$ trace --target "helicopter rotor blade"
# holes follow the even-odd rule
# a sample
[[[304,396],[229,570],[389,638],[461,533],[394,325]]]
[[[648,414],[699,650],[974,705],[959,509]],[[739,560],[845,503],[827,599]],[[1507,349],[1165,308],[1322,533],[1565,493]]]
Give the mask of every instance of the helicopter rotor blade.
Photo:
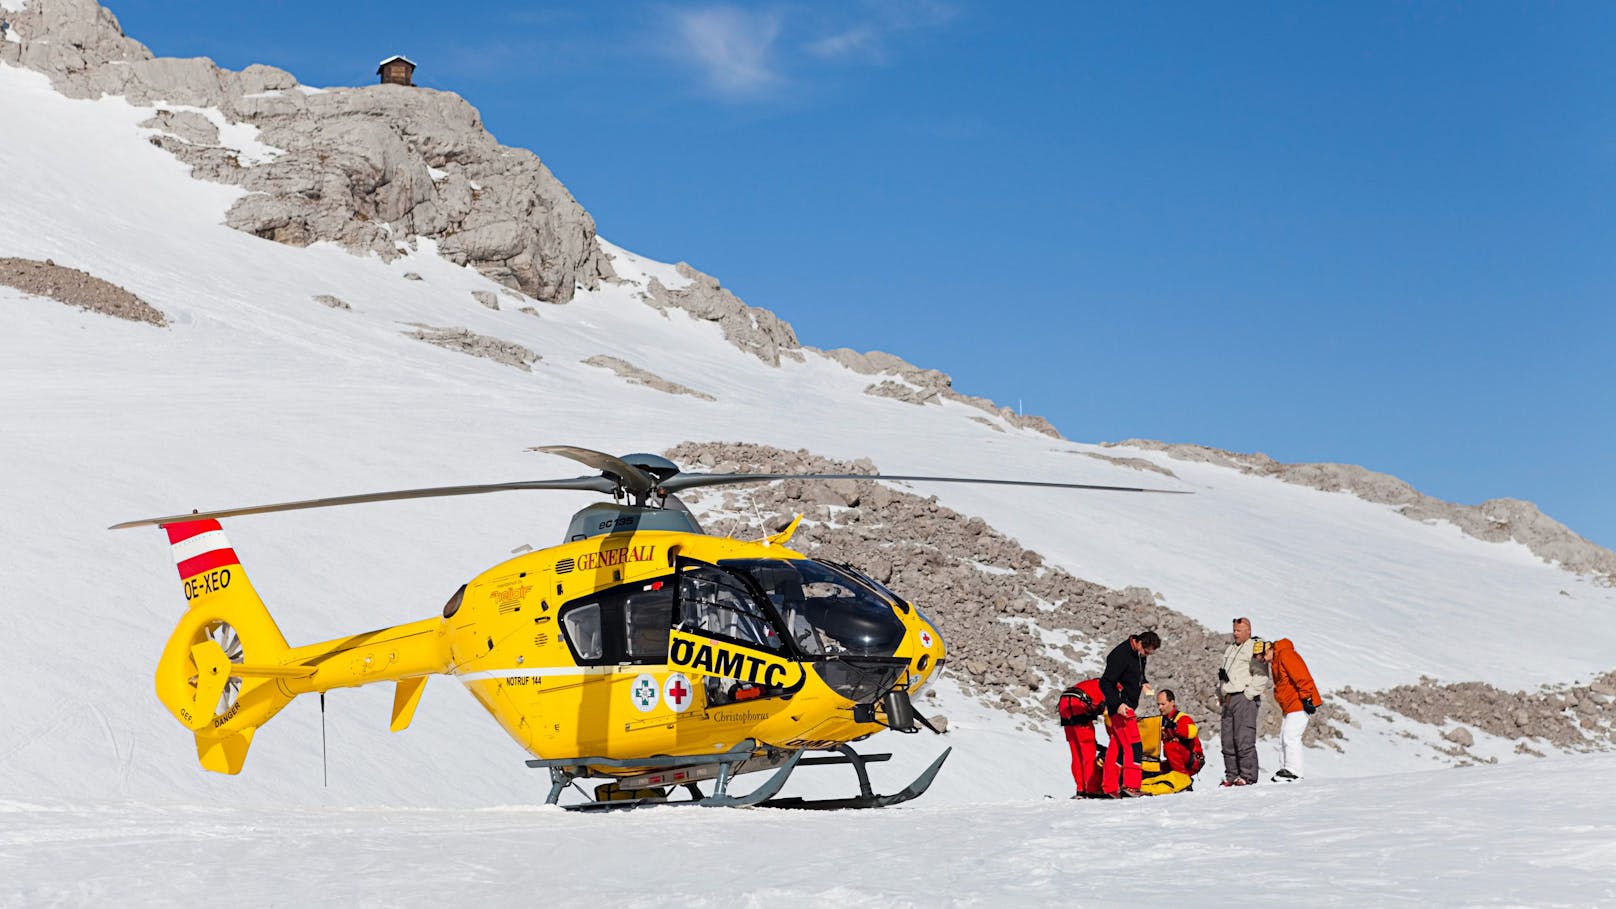
[[[504,491],[529,490],[575,490],[612,493],[618,485],[606,477],[594,476],[565,479],[425,488],[343,496],[184,514],[130,521],[113,525],[108,529],[123,529],[140,526],[161,525],[207,519],[397,500],[468,495]]]
[[[625,489],[639,497],[645,496],[658,486],[658,480],[619,457],[587,448],[563,445],[529,446],[528,450],[552,454],[568,458],[599,470],[611,477],[617,478]]]
[[[761,473],[695,474],[681,473],[663,482],[661,487],[671,492],[700,487],[773,481],[790,479],[831,480],[839,479],[937,482],[1129,492],[1173,494],[1194,494],[1189,490],[1172,490],[1138,487],[1017,480],[955,477],[871,474],[783,474]]]

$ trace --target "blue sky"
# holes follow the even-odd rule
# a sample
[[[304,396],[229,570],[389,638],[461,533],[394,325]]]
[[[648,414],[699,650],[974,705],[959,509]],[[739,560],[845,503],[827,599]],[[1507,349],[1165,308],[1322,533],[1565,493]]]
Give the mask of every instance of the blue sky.
[[[192,2],[112,0],[125,31],[163,56],[207,56],[232,69],[269,62],[313,85],[368,85],[379,59],[400,52],[418,62],[417,82],[465,95],[501,142],[534,149],[595,217],[603,237],[652,258],[687,261],[792,323],[805,344],[886,350],[953,376],[957,388],[1049,417],[1069,439],[1155,438],[1267,453],[1283,461],[1342,461],[1397,475],[1436,497],[1472,504],[1499,495],[1529,499],[1594,542],[1616,547],[1616,361],[1609,352],[1616,333],[1616,5],[1599,3],[993,3],[940,0],[694,5],[659,3]]]

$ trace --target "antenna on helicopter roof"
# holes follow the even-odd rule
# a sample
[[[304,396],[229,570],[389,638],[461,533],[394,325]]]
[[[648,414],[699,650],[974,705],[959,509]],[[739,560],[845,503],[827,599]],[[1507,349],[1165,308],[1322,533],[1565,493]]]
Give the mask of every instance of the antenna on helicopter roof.
[[[755,497],[750,499],[750,502],[762,533],[761,543],[765,546],[771,545],[766,520],[757,504]]]

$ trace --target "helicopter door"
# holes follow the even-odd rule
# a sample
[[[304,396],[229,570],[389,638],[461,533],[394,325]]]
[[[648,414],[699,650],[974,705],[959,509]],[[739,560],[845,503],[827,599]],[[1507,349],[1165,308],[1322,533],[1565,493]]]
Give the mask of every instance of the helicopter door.
[[[668,665],[701,677],[709,707],[795,691],[803,679],[802,667],[790,658],[770,609],[758,599],[747,583],[727,570],[705,563],[680,557],[668,654]]]

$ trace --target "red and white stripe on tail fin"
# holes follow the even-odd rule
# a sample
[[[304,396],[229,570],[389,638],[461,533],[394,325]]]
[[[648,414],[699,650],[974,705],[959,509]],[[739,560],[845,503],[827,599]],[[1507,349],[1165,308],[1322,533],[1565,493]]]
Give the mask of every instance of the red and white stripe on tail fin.
[[[181,579],[186,579],[231,565],[239,565],[239,561],[217,520],[210,519],[165,525],[164,529],[170,541],[172,553]]]

